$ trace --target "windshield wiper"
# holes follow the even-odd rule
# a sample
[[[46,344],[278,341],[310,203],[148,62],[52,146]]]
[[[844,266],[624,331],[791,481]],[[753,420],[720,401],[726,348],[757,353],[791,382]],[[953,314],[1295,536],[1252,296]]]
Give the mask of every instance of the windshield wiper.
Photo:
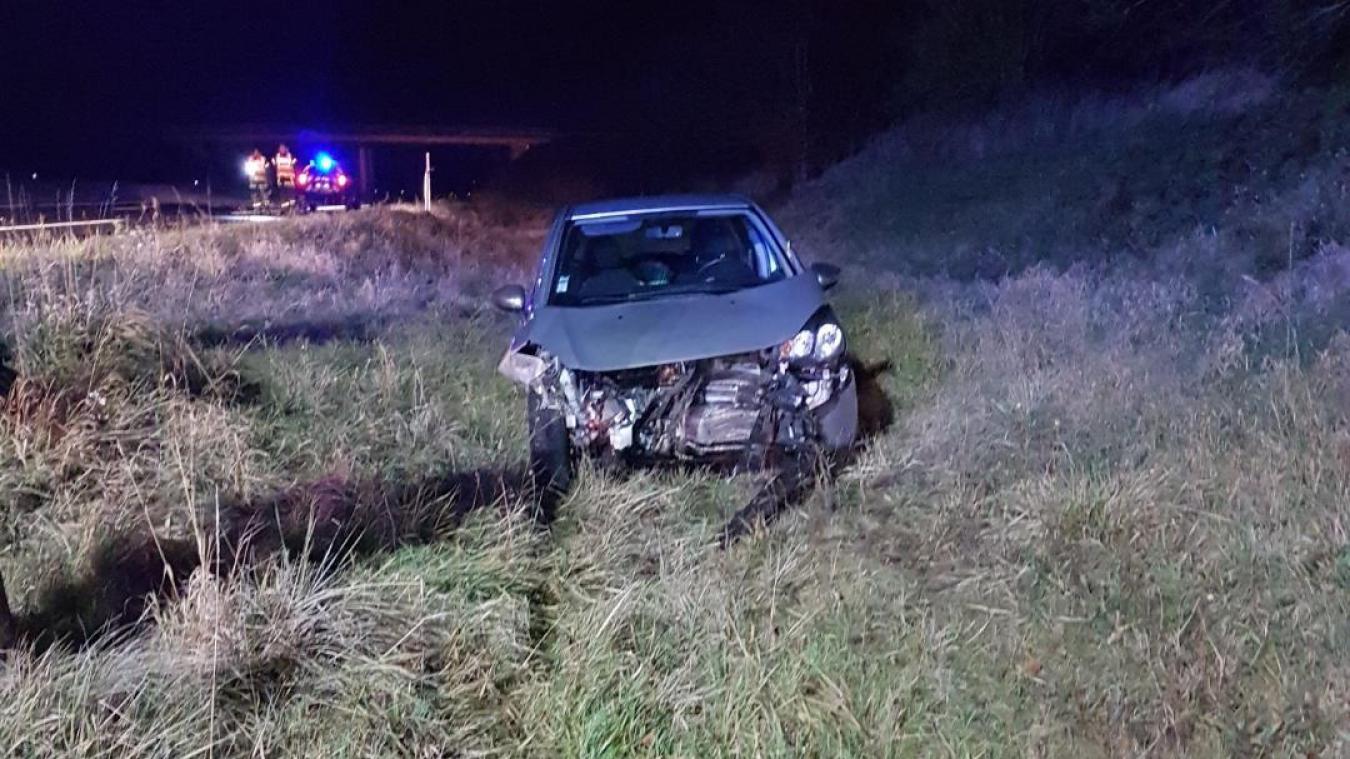
[[[594,296],[583,298],[579,300],[578,305],[601,305],[627,302],[634,299],[637,293],[629,293],[625,294],[621,294]]]
[[[722,295],[740,291],[754,285],[748,284],[720,284],[722,285],[700,283],[677,286],[670,286],[648,290],[640,290],[622,294],[605,295],[595,296],[583,299],[578,305],[600,305],[656,299],[661,297],[694,294]]]

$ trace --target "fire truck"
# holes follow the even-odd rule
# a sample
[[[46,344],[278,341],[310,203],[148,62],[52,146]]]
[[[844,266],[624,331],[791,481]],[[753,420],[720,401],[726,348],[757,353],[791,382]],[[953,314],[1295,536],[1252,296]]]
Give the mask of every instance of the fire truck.
[[[298,207],[303,212],[341,207],[355,209],[360,207],[360,200],[355,177],[346,171],[332,155],[326,152],[320,152],[296,175],[295,184]]]

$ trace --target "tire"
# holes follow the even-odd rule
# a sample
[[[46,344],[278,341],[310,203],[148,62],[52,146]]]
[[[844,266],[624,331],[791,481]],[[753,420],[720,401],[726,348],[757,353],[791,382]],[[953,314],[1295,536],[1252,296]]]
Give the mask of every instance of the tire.
[[[551,522],[555,515],[557,506],[571,487],[574,472],[573,459],[570,440],[563,415],[560,409],[544,406],[537,393],[529,391],[527,405],[529,441],[529,467],[530,483],[536,504],[536,518],[543,523]]]

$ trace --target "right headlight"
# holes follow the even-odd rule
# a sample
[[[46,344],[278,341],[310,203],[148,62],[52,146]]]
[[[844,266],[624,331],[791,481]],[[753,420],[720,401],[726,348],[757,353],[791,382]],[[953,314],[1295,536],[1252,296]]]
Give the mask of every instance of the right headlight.
[[[814,357],[821,361],[831,360],[838,356],[844,345],[844,338],[842,330],[839,325],[832,322],[822,323],[817,329],[814,338]]]
[[[791,362],[802,362],[808,360],[826,362],[836,359],[844,349],[844,335],[839,325],[832,321],[826,321],[818,325],[801,330],[790,340],[784,343],[780,349],[780,355]]]

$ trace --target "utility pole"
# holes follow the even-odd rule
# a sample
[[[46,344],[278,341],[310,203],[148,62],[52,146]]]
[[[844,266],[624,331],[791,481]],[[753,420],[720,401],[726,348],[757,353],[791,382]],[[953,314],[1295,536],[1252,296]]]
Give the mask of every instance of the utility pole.
[[[431,156],[430,152],[425,152],[425,167],[423,185],[423,195],[424,211],[430,213],[432,209],[432,194],[431,175],[432,171]]]
[[[358,146],[358,183],[362,202],[370,202],[373,198],[373,158],[372,149],[369,144],[363,143]]]

